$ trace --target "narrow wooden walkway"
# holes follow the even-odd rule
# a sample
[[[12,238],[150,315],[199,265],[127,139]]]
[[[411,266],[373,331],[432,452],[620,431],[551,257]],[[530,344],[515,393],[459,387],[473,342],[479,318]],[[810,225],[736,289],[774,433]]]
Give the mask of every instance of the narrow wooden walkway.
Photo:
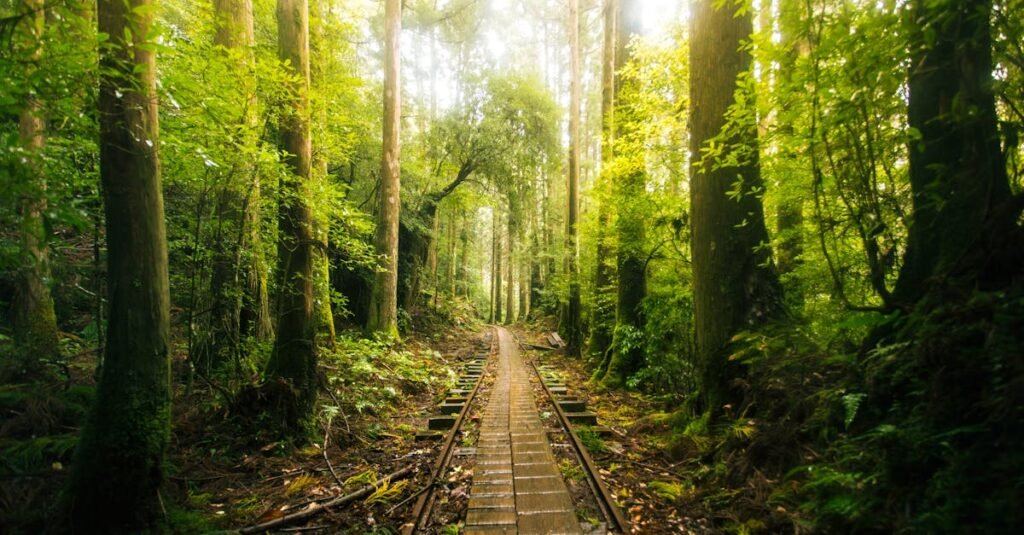
[[[497,327],[499,348],[497,376],[481,421],[476,463],[466,521],[465,533],[469,535],[511,533],[532,534],[580,534],[581,530],[575,514],[573,504],[549,445],[547,436],[539,417],[526,367],[520,357],[518,346],[508,331]]]

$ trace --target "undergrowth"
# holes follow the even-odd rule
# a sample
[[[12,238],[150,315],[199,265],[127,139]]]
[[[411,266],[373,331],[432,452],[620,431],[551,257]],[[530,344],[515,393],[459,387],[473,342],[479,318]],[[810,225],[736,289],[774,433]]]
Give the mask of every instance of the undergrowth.
[[[732,532],[886,532],[913,533],[1012,532],[1024,523],[1024,415],[1024,355],[1020,333],[1024,331],[1024,291],[1011,294],[976,293],[966,302],[927,306],[910,314],[858,314],[838,327],[835,338],[824,341],[799,325],[778,325],[753,333],[744,333],[734,338],[732,360],[745,366],[748,372],[734,385],[741,401],[725,406],[714,419],[709,412],[694,412],[686,408],[662,418],[670,423],[674,455],[701,460],[693,471],[697,490],[693,497],[711,511],[725,511],[720,528]],[[843,332],[849,341],[868,337],[875,342],[861,351],[841,352]]]

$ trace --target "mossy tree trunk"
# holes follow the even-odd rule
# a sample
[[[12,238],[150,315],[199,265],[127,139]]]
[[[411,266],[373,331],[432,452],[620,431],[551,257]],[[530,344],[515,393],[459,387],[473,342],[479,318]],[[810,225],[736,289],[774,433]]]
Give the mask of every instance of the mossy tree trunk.
[[[642,160],[631,154],[617,154],[613,190],[613,196],[617,205],[616,231],[618,244],[616,257],[617,289],[615,328],[603,383],[613,386],[620,385],[644,365],[644,349],[641,339],[644,326],[641,305],[646,294],[646,271],[645,230],[647,216],[642,205],[642,200],[646,194],[646,171]],[[630,53],[627,46],[631,37],[640,34],[639,5],[633,0],[620,0],[616,26],[616,62],[627,63]],[[637,129],[636,119],[617,106],[614,116],[616,139],[631,137]],[[624,92],[635,93],[639,91],[635,81],[626,79],[617,72],[615,82],[615,100],[619,100]]]
[[[803,93],[803,86],[794,87],[794,75],[801,48],[799,35],[802,10],[799,0],[784,0],[779,7],[779,17],[778,24],[784,49],[784,54],[778,68],[779,85],[783,101],[778,104],[783,109],[789,109],[798,93]],[[779,274],[783,275],[791,273],[799,266],[803,252],[803,197],[796,195],[786,198],[779,199],[776,214],[778,245],[777,257]],[[796,130],[790,121],[779,125],[780,132],[787,137],[792,137]],[[788,147],[785,155],[786,161],[797,162],[800,158],[799,150]],[[783,180],[797,181],[800,176],[793,165],[790,176],[783,177]],[[789,187],[792,192],[798,188]],[[789,295],[790,300],[796,296]]]
[[[861,365],[867,398],[861,409],[863,438],[886,424],[897,426],[901,440],[874,439],[885,461],[878,468],[881,479],[889,482],[890,494],[879,498],[891,504],[888,516],[926,529],[994,533],[1011,533],[1024,522],[1019,481],[1012,477],[978,477],[992,466],[1001,474],[1018,473],[1024,436],[1021,411],[1021,372],[1024,263],[1024,228],[1020,225],[1024,196],[1013,195],[1002,150],[994,93],[992,39],[993,2],[986,0],[913,1],[906,10],[911,56],[909,76],[908,124],[919,133],[908,145],[912,202],[908,239],[903,264],[892,294],[892,305],[901,311],[877,327],[864,342]],[[878,359],[872,349],[900,347],[898,358]]]
[[[570,55],[570,98],[569,121],[569,140],[566,231],[566,270],[568,278],[568,293],[563,331],[565,336],[567,354],[578,357],[583,343],[581,296],[580,291],[579,270],[578,235],[580,171],[580,123],[581,89],[579,18],[579,0],[569,0],[568,28]]]
[[[589,353],[599,361],[598,377],[605,372],[607,363],[603,358],[611,344],[614,325],[614,299],[612,289],[615,275],[611,257],[614,253],[609,244],[606,229],[610,222],[610,202],[606,199],[598,199],[598,227],[596,231],[596,267],[594,277],[594,302],[590,327]],[[600,171],[597,190],[608,188],[610,166],[614,155],[614,129],[615,73],[618,68],[615,54],[617,34],[617,0],[605,0],[603,13],[604,27],[602,60],[601,147]]]
[[[400,209],[400,113],[401,96],[399,39],[401,28],[401,0],[385,0],[385,32],[383,148],[380,200],[375,241],[376,252],[380,260],[380,270],[376,273],[371,302],[368,326],[369,332],[380,332],[391,338],[398,339],[397,314],[399,225]]]
[[[742,372],[729,362],[727,346],[733,335],[742,330],[754,328],[783,313],[782,294],[777,274],[771,260],[762,202],[758,194],[763,187],[759,170],[756,121],[754,109],[742,110],[737,130],[723,133],[730,107],[734,104],[738,78],[751,68],[751,54],[740,45],[752,34],[751,13],[737,14],[737,3],[702,0],[697,4],[692,21],[690,60],[692,74],[690,87],[692,260],[694,283],[694,309],[698,363],[706,408],[716,414],[722,405],[734,400],[729,385]],[[726,159],[701,158],[701,151],[714,138],[737,163],[734,167],[719,163]],[[731,198],[728,192],[734,188],[739,180],[739,198]]]
[[[494,323],[501,323],[503,318],[502,309],[502,261],[503,249],[500,220],[500,215],[495,208],[493,223],[493,268],[492,272],[493,312],[492,319]]]
[[[511,324],[518,319],[516,307],[517,303],[516,280],[516,271],[518,256],[516,245],[517,239],[519,232],[519,203],[510,203],[516,205],[514,210],[510,205],[510,210],[507,225],[507,229],[509,240],[506,280],[506,311],[505,324]]]
[[[44,143],[44,125],[41,103],[33,90],[26,98],[19,119],[19,142],[26,156],[17,172],[18,180],[20,227],[20,262],[15,280],[15,290],[11,307],[15,338],[23,355],[23,369],[28,376],[40,372],[41,360],[58,358],[60,353],[58,331],[53,301],[49,286],[50,275],[46,225],[43,216],[47,208],[45,180],[38,157]],[[26,78],[33,79],[43,55],[42,35],[45,28],[45,14],[42,0],[23,0],[22,5],[28,14],[19,26],[18,34],[28,49],[32,51]]]
[[[218,226],[213,251],[210,297],[209,325],[193,356],[194,364],[208,371],[223,364],[230,356],[238,357],[241,333],[241,314],[243,299],[241,259],[245,246],[252,248],[254,244],[249,237],[254,235],[245,228],[248,222],[247,212],[258,208],[259,198],[253,199],[252,191],[258,191],[258,176],[254,165],[249,160],[237,163],[237,174],[250,182],[241,183],[233,178],[234,173],[223,179],[216,194]],[[251,75],[254,64],[252,49],[255,41],[251,0],[213,0],[216,29],[213,43],[225,48],[225,58],[237,58],[236,71],[241,78],[247,98],[242,119],[245,134],[241,142],[251,147],[258,143],[255,133],[257,122],[255,77]]]
[[[163,478],[163,459],[169,436],[170,417],[169,292],[167,248],[160,174],[154,43],[149,42],[152,13],[150,0],[101,0],[98,5],[99,31],[110,36],[110,46],[101,48],[99,103],[100,143],[100,171],[106,219],[109,300],[107,342],[94,406],[83,431],[63,502],[68,528],[81,533],[145,532],[153,527],[162,513],[158,491]]]
[[[312,416],[317,394],[317,364],[315,342],[314,295],[313,280],[314,252],[313,219],[307,200],[312,161],[309,116],[309,44],[308,5],[306,0],[279,0],[277,6],[279,57],[294,69],[294,86],[290,88],[291,100],[282,112],[280,121],[281,147],[291,174],[282,181],[282,195],[279,214],[279,249],[280,253],[277,336],[265,374],[267,382],[286,382],[291,388],[267,390],[281,393],[278,399],[272,399],[270,409],[282,431],[294,435],[301,435]]]
[[[323,211],[313,214],[314,258],[314,311],[318,343],[331,348],[335,345],[336,334],[332,298],[330,242],[331,224],[329,216]],[[326,82],[325,66],[330,50],[324,50],[326,40],[324,20],[332,15],[327,3],[315,2],[311,8],[311,49],[310,72],[312,88],[321,88]],[[331,179],[327,160],[325,156],[325,147],[319,146],[312,153],[313,165],[316,180],[321,184],[323,189],[329,189]],[[316,112],[317,132],[326,129],[328,121],[327,107],[322,102],[312,105]]]
[[[954,0],[944,3],[914,2],[911,10],[914,54],[909,80],[909,125],[920,133],[920,139],[910,144],[910,175],[913,209],[906,252],[893,295],[896,305],[911,307],[932,286],[952,276],[966,275],[982,286],[1001,284],[1018,275],[1021,251],[1006,241],[1019,234],[1015,226],[1020,200],[1013,199],[1001,150],[993,90],[990,24],[991,2]]]

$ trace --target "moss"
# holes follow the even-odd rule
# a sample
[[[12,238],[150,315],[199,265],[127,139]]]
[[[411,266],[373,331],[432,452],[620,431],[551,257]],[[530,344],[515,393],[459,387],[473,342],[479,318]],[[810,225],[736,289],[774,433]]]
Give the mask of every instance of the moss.
[[[170,420],[169,392],[126,381],[128,377],[105,373],[98,392],[96,405],[83,432],[80,445],[75,457],[72,475],[62,500],[62,521],[73,523],[78,530],[114,533],[145,531],[155,524],[163,513],[157,491],[163,479],[163,457],[169,436]]]

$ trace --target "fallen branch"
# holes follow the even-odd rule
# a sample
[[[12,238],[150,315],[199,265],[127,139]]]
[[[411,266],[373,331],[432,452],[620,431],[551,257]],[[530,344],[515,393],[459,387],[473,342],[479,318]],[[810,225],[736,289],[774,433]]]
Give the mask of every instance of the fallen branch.
[[[548,346],[540,345],[525,342],[521,344],[524,345],[531,349],[549,351],[556,351],[558,348]]]
[[[384,514],[389,517],[395,510],[404,505],[428,490],[436,483],[432,482],[417,491],[408,497],[392,507]]]
[[[416,470],[418,465],[413,464],[380,479],[374,483],[352,493],[335,498],[324,502],[312,504],[301,511],[259,524],[246,527],[239,530],[239,534],[246,534],[259,533],[283,525],[314,516],[329,508],[344,505],[370,495],[386,482],[403,478]]]
[[[323,457],[331,474],[341,490],[345,486],[337,474],[331,462],[330,462],[327,450],[328,445],[328,441],[330,437],[330,421],[329,419],[325,427],[325,433],[322,451]]]

